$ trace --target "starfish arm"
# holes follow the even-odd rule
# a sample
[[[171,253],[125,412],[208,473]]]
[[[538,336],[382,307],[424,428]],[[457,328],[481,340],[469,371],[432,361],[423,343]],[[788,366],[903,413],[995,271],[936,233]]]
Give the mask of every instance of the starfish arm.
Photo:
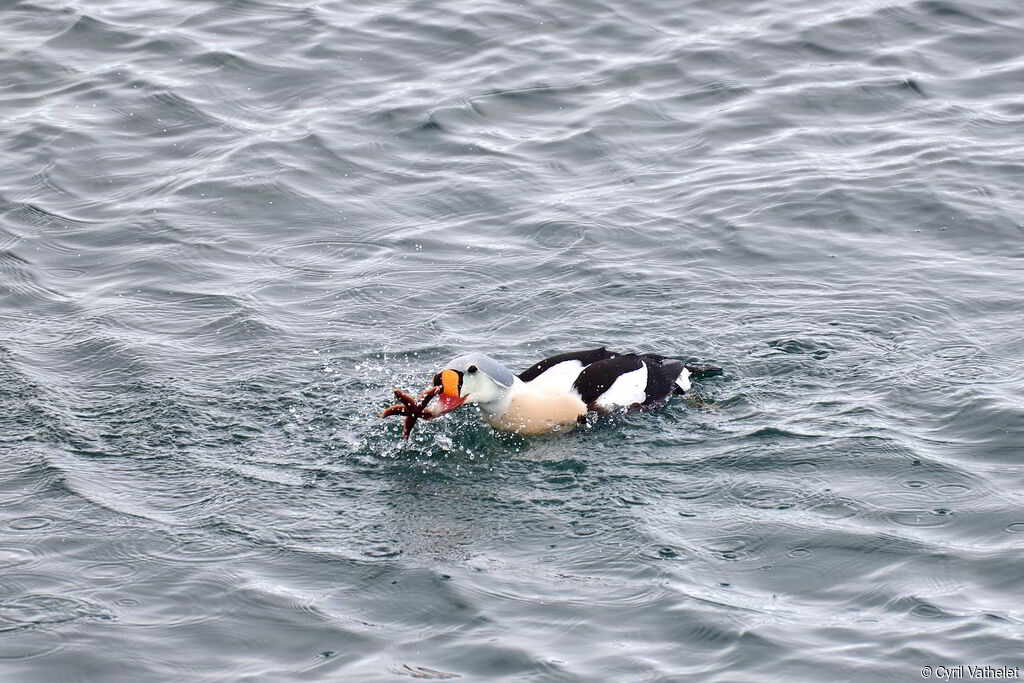
[[[417,419],[417,415],[411,414],[406,416],[403,427],[403,439],[408,440]]]
[[[397,404],[389,407],[380,413],[380,418],[385,418],[394,415],[406,415],[407,406],[401,404]]]
[[[412,406],[416,406],[416,399],[401,389],[395,387],[392,391],[396,398],[406,405]]]

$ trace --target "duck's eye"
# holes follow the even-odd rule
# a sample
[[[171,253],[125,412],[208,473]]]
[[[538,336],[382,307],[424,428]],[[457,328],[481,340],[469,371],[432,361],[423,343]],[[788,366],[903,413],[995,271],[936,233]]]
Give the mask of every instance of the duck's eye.
[[[477,372],[478,368],[474,365],[470,365],[467,369],[467,373],[471,374]]]

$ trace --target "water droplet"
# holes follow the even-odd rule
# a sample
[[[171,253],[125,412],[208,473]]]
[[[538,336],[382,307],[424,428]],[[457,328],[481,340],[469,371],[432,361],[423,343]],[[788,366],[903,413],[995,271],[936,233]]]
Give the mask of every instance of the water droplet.
[[[53,524],[54,520],[46,517],[38,516],[31,516],[14,519],[7,523],[9,527],[16,530],[34,530],[46,528]]]
[[[926,604],[918,604],[909,611],[912,615],[924,618],[930,618],[930,619],[946,617],[948,614],[942,610],[934,606]]]
[[[910,527],[936,527],[945,525],[950,522],[950,516],[947,514],[937,514],[932,510],[908,508],[894,511],[886,515],[887,519],[892,522],[901,526]]]

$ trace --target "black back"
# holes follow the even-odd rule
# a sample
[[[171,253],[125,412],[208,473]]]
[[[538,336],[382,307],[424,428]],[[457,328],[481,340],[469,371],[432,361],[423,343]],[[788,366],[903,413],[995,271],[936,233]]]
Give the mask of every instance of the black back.
[[[584,367],[612,358],[617,357],[621,354],[607,350],[605,347],[586,351],[571,352],[557,355],[540,361],[517,376],[524,382],[531,381],[547,370],[556,365],[563,362],[576,360],[581,362]]]
[[[648,367],[648,374],[645,392],[647,397],[643,404],[645,406],[657,405],[673,394],[677,388],[675,382],[685,367],[683,362],[651,354],[642,356]]]
[[[574,382],[573,387],[580,394],[582,401],[589,406],[609,388],[619,376],[640,368],[642,364],[641,358],[635,354],[628,354],[613,357],[587,365]]]
[[[660,404],[673,394],[676,380],[684,369],[683,362],[654,354],[628,354],[596,362],[584,368],[573,385],[583,401],[589,406],[597,400],[623,374],[634,371],[646,364],[648,370],[643,407],[651,407]]]

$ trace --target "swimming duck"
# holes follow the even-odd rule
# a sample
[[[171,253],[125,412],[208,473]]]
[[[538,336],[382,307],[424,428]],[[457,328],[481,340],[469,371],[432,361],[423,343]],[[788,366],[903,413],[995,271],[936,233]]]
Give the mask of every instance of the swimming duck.
[[[691,389],[690,376],[722,372],[717,366],[691,364],[654,354],[621,354],[602,348],[561,354],[540,361],[518,375],[496,360],[481,353],[470,353],[456,357],[434,376],[432,392],[440,395],[438,407],[426,409],[421,417],[431,419],[452,411],[468,403],[479,405],[484,420],[497,429],[528,435],[559,433],[569,431],[583,421],[588,411],[605,414],[618,410],[647,410],[662,406],[673,394],[681,394]]]

